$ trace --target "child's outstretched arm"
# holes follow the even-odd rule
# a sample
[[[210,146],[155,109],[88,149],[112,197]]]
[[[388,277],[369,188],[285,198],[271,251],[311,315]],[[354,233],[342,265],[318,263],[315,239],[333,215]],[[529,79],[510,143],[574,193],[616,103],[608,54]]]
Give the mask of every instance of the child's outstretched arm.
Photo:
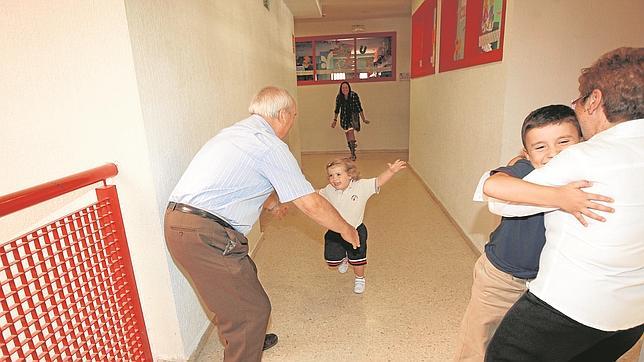
[[[388,168],[376,178],[377,187],[380,187],[390,180],[393,176],[393,175],[406,167],[406,162],[398,159],[393,163],[387,163]]]
[[[611,198],[601,195],[584,192],[582,188],[590,187],[592,183],[585,181],[579,181],[556,187],[539,185],[499,172],[488,178],[483,187],[483,192],[490,197],[511,202],[558,208],[575,216],[583,225],[588,225],[583,216],[600,221],[605,221],[605,218],[595,213],[591,209],[608,212],[614,212],[613,208],[598,203],[595,201],[612,202]]]

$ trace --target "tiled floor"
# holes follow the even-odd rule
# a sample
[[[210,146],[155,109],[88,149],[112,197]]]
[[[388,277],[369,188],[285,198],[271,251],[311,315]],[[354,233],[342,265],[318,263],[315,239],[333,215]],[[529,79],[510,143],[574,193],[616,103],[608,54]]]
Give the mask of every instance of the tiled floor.
[[[447,361],[451,360],[460,319],[468,299],[473,263],[477,257],[426,191],[418,178],[411,171],[403,170],[369,200],[364,222],[369,231],[368,246],[367,288],[363,295],[354,295],[352,270],[343,275],[326,267],[323,258],[323,228],[315,224],[293,207],[284,221],[268,220],[264,223],[264,238],[254,258],[259,270],[259,277],[271,300],[273,309],[269,331],[279,335],[279,344],[264,353],[263,361]],[[406,156],[401,154],[373,153],[359,156],[358,165],[363,178],[375,177],[386,168],[386,163]],[[303,170],[316,189],[326,185],[324,165],[335,155],[308,155],[303,158]],[[214,327],[196,361],[219,361],[223,359],[223,349]],[[638,351],[633,351],[619,361],[637,361]]]

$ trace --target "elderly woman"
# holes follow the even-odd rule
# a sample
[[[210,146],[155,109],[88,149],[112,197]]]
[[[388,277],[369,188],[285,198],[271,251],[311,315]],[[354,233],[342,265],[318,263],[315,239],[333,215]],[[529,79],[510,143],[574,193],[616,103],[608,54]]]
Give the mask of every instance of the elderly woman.
[[[582,70],[579,80],[579,96],[572,103],[586,141],[569,147],[543,167],[534,171],[522,180],[509,177],[486,181],[484,192],[494,198],[520,203],[560,206],[563,210],[507,205],[503,207],[503,216],[522,216],[536,212],[551,211],[545,215],[546,243],[541,256],[539,274],[529,285],[529,290],[510,310],[497,330],[487,349],[486,361],[512,360],[579,361],[614,361],[633,346],[641,336],[644,326],[644,191],[642,184],[644,176],[644,48],[619,48],[602,56],[590,67]],[[592,212],[588,208],[603,209],[590,200],[577,209],[563,206],[557,196],[565,185],[576,180],[589,180],[589,192],[612,196],[615,213]],[[587,222],[584,216],[591,217]]]

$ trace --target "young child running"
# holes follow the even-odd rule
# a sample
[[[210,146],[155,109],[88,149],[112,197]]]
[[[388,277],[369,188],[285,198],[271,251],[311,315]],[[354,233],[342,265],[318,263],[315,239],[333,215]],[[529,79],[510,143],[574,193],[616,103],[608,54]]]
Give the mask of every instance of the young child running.
[[[457,361],[483,361],[486,347],[507,311],[523,294],[527,289],[526,283],[537,276],[540,254],[545,242],[545,230],[543,213],[525,217],[503,217],[499,225],[492,233],[483,253],[474,266],[471,297],[462,321],[455,359]],[[474,197],[474,201],[483,201],[482,186],[488,177],[512,177],[523,178],[533,170],[544,165],[565,148],[581,141],[581,130],[573,110],[565,105],[549,105],[531,112],[524,121],[521,131],[522,142],[527,159],[520,158],[515,162],[484,174]]]
[[[367,201],[374,193],[378,193],[381,186],[391,179],[393,175],[406,167],[406,162],[399,160],[387,164],[388,168],[376,178],[360,179],[356,164],[348,158],[332,160],[326,166],[329,184],[318,192],[332,204],[346,221],[357,229],[360,241],[360,247],[355,249],[336,232],[329,230],[325,235],[325,247],[324,254],[327,264],[332,267],[338,267],[339,273],[347,273],[349,263],[354,267],[355,280],[354,285],[354,292],[360,294],[364,292],[366,286],[364,270],[367,263],[366,253],[367,249],[367,229],[362,222]]]

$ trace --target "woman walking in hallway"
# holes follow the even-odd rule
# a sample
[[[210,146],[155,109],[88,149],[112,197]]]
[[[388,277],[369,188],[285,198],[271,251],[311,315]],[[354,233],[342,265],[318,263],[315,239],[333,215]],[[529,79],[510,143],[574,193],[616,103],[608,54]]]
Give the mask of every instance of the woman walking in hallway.
[[[336,97],[336,102],[334,114],[334,118],[331,124],[332,129],[336,127],[338,119],[338,115],[340,115],[340,126],[344,131],[348,146],[351,153],[351,159],[356,160],[356,152],[357,144],[354,131],[360,132],[360,118],[366,124],[370,123],[365,117],[358,94],[356,92],[352,91],[349,83],[345,81],[340,84],[339,92]]]

